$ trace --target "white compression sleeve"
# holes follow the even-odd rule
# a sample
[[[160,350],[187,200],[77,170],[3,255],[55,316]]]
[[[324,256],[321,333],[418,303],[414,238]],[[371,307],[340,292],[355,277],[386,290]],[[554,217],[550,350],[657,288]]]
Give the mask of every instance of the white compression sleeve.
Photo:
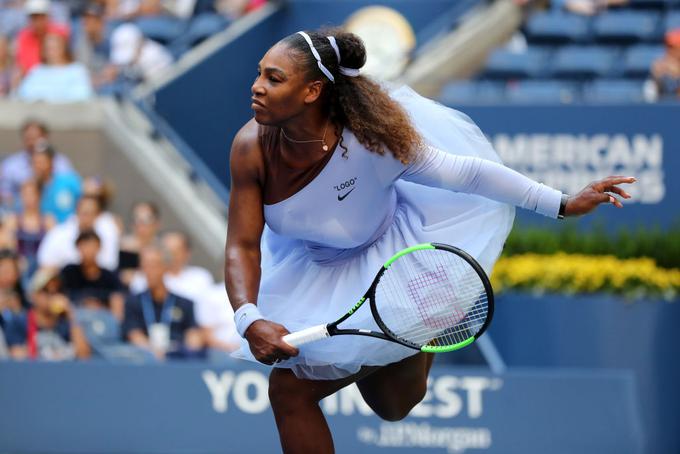
[[[447,189],[459,192],[481,195],[487,198],[525,208],[553,218],[557,218],[561,199],[561,192],[537,182],[509,168],[495,162],[474,157],[454,155],[432,147],[428,147],[415,162],[402,172],[401,179],[429,186]]]

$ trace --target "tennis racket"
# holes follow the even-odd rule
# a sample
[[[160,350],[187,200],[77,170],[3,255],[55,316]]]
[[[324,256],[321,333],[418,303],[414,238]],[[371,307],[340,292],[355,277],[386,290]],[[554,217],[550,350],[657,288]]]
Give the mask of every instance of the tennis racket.
[[[282,339],[291,345],[297,347],[310,342],[337,335],[356,335],[369,336],[395,342],[420,351],[433,353],[453,351],[469,345],[482,335],[489,325],[493,314],[493,293],[489,280],[481,266],[467,253],[455,247],[437,243],[424,243],[404,249],[392,256],[377,273],[371,285],[362,298],[341,317],[332,323],[319,325],[288,334]],[[381,332],[364,329],[343,329],[337,326],[352,315],[368,301],[374,319]]]

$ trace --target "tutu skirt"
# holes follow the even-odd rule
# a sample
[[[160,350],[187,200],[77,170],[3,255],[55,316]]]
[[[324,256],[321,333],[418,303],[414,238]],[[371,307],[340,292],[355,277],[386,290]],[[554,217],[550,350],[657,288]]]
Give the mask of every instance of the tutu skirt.
[[[319,324],[332,322],[341,316],[362,297],[384,262],[401,249],[424,242],[441,242],[461,248],[474,257],[489,274],[499,255],[514,220],[514,207],[474,195],[463,194],[398,180],[395,184],[397,197],[392,216],[376,239],[335,261],[319,260],[319,248],[311,248],[303,241],[282,236],[265,227],[262,240],[262,276],[257,305],[265,318],[284,325],[291,332]],[[389,365],[419,352],[395,343],[363,336],[334,336],[301,346],[299,355],[274,366],[292,369],[297,377],[311,379],[339,379],[355,373],[363,366]],[[389,92],[408,112],[415,126],[428,144],[451,153],[501,161],[476,125],[465,115],[422,97],[406,86]],[[379,330],[373,319],[368,306],[363,306],[339,327]],[[238,358],[256,361],[250,351],[247,342],[243,339],[241,348],[232,355]]]

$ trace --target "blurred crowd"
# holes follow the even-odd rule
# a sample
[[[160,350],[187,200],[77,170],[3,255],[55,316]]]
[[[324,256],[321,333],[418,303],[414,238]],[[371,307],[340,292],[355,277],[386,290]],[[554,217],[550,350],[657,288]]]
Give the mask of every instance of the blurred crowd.
[[[81,176],[75,171],[68,158],[51,146],[48,126],[39,121],[29,119],[21,129],[23,149],[7,155],[0,164],[0,358],[59,360],[95,358],[126,361],[150,361],[166,359],[221,358],[236,347],[238,340],[223,283],[215,283],[210,271],[192,264],[190,238],[184,231],[165,229],[159,207],[150,201],[137,201],[131,209],[127,223],[122,214],[110,211],[114,188],[111,182],[96,176]]]
[[[225,28],[230,22],[264,4],[266,0],[0,0],[0,97],[13,97],[24,100],[41,100],[55,102],[68,102],[85,100],[97,94],[113,94],[123,92],[133,85],[163,71],[175,60],[194,45]]]
[[[664,42],[666,49],[665,53],[657,58],[650,69],[651,79],[653,81],[656,92],[656,97],[663,97],[669,95],[675,95],[680,99],[680,28],[674,28],[666,32],[664,36]],[[594,16],[614,7],[626,6],[630,0],[551,0],[551,6],[556,9],[583,16]]]

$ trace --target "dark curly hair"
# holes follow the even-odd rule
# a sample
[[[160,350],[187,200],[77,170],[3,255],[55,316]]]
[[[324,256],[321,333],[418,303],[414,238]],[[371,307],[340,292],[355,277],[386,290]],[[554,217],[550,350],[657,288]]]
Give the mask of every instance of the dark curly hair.
[[[300,34],[296,33],[284,38],[280,43],[289,47],[293,59],[304,68],[309,80],[320,79],[326,81],[323,95],[326,99],[331,120],[336,127],[345,126],[352,131],[360,143],[370,150],[382,155],[388,150],[403,163],[408,163],[414,158],[422,143],[422,139],[412,124],[406,111],[377,83],[365,76],[348,77],[340,73],[339,66],[359,70],[366,62],[366,52],[363,42],[357,35],[345,31],[341,28],[327,28],[307,32],[320,56],[323,64],[333,75],[335,82],[331,82],[320,70],[307,42]],[[334,36],[340,52],[341,62],[340,66],[335,52],[327,36]],[[347,150],[341,142],[340,146],[344,149],[343,156],[346,156]]]

